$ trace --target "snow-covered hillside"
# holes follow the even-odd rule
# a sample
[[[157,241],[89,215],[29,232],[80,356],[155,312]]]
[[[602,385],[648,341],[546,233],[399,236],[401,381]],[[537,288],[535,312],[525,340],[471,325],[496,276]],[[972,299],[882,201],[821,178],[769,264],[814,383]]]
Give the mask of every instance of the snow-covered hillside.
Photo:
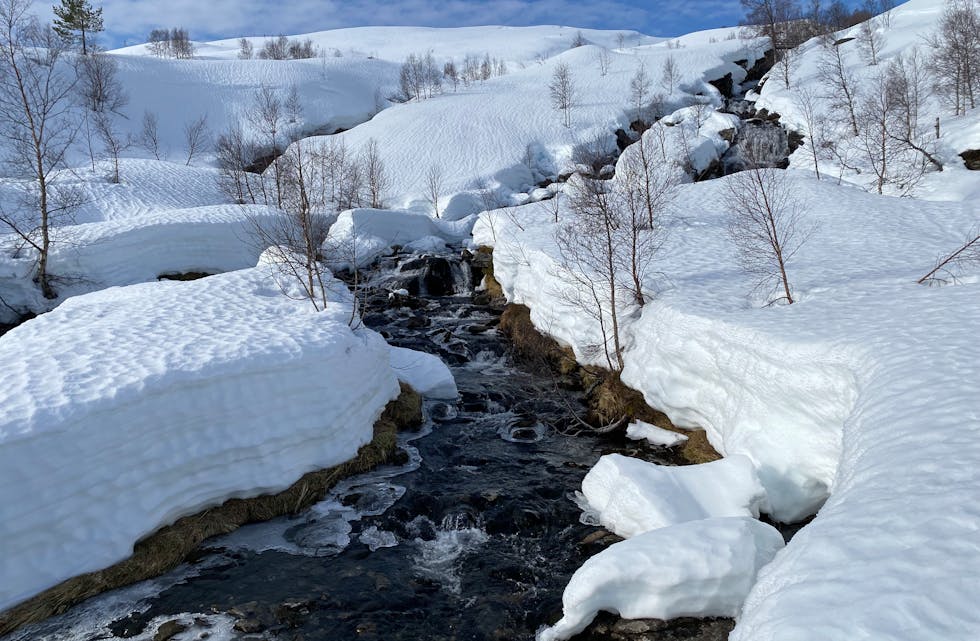
[[[786,263],[794,304],[775,305],[745,268],[731,236],[738,176],[692,182],[719,170],[725,153],[750,130],[710,82],[731,75],[736,91],[767,48],[764,39],[740,39],[733,28],[701,32],[666,41],[633,32],[581,30],[586,45],[570,47],[581,31],[570,27],[358,28],[303,34],[327,55],[304,60],[238,60],[238,38],[198,44],[194,60],[157,59],[142,45],[110,52],[129,102],[112,119],[128,143],[139,137],[146,112],[158,118],[159,153],[133,143],[121,152],[118,184],[107,180],[113,164],[82,132],[54,181],[78,199],[73,215],[54,228],[48,264],[57,296],[46,300],[34,280],[37,256],[18,235],[0,227],[0,323],[40,314],[0,337],[0,469],[4,469],[0,610],[66,578],[121,560],[139,538],[174,519],[232,498],[285,488],[305,472],[349,459],[370,437],[373,422],[404,380],[433,397],[453,400],[458,392],[449,370],[434,357],[387,346],[377,333],[350,326],[354,301],[329,272],[326,311],[317,311],[274,266],[267,231],[298,213],[281,194],[236,203],[212,145],[189,159],[184,127],[205,115],[211,140],[240,124],[253,137],[256,94],[266,88],[283,97],[295,87],[300,109],[277,133],[280,150],[329,174],[323,150],[344,148],[358,163],[376,143],[384,193],[348,199],[346,206],[320,212],[332,226],[310,251],[331,270],[367,264],[399,247],[426,253],[456,243],[493,247],[493,272],[509,302],[528,305],[535,327],[571,348],[581,363],[610,367],[604,312],[588,308],[606,294],[584,290],[599,277],[567,256],[567,238],[583,230],[571,196],[585,184],[582,159],[614,163],[637,115],[632,81],[646,71],[645,116],[663,116],[619,156],[614,179],[601,184],[626,190],[629,168],[647,143],[672,181],[662,237],[643,231],[657,250],[637,284],[646,304],[619,301],[623,381],[681,428],[700,427],[725,461],[676,471],[617,456],[604,457],[586,478],[581,503],[588,515],[627,539],[592,558],[570,582],[562,621],[541,633],[543,639],[565,638],[582,630],[601,608],[636,617],[729,616],[739,620],[732,639],[818,641],[835,638],[973,640],[980,629],[980,510],[974,497],[980,482],[980,270],[968,265],[949,287],[926,287],[915,282],[980,223],[980,173],[966,169],[959,153],[980,147],[980,109],[953,117],[939,100],[927,98],[916,113],[924,128],[940,118],[940,139],[928,141],[942,172],[909,150],[894,163],[916,161],[921,180],[876,179],[874,162],[849,151],[852,137],[839,138],[839,99],[820,76],[828,50],[837,51],[856,94],[874,97],[876,75],[935,31],[942,0],[912,0],[874,24],[883,42],[873,66],[859,49],[860,27],[798,48],[788,88],[776,69],[749,99],[805,138],[785,169],[760,170],[782,185],[807,240]],[[506,62],[507,72],[443,89],[427,99],[395,99],[404,58],[429,52],[441,66],[473,55]],[[0,213],[29,220],[23,175],[0,176]],[[548,89],[564,64],[575,88],[567,127]],[[256,145],[249,179],[280,182],[270,145]],[[816,515],[783,549],[776,529],[757,520],[760,514],[791,523]],[[190,283],[154,283],[161,274],[218,273]],[[275,186],[297,186],[292,174]]]

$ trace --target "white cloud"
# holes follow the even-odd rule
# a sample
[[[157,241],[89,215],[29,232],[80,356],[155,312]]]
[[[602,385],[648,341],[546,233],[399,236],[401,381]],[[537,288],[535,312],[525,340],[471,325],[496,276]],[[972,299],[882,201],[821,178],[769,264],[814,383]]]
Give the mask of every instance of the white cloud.
[[[692,21],[703,24],[714,16],[714,24],[737,21],[739,5],[732,0],[711,0],[695,2],[688,0],[664,0],[654,3],[641,0],[597,0],[589,2],[578,0],[446,0],[442,2],[427,0],[293,0],[287,4],[270,0],[105,0],[101,4],[96,0],[92,4],[102,6],[108,41],[113,45],[142,41],[151,28],[180,26],[188,29],[194,39],[258,35],[294,34],[340,27],[372,25],[460,26],[490,24],[516,25],[561,24],[583,27],[638,30],[655,35],[674,35],[693,28]],[[35,2],[38,14],[47,19],[51,17],[50,2]]]

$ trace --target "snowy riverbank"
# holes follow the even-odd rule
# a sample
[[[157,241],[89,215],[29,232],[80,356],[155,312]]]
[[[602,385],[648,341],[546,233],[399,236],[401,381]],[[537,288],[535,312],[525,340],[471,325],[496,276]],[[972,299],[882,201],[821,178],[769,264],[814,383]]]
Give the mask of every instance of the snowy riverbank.
[[[111,565],[132,553],[132,544],[161,526],[232,498],[282,491],[305,473],[345,462],[372,438],[372,428],[387,403],[398,395],[400,377],[438,395],[456,395],[451,376],[439,359],[403,350],[391,355],[382,337],[367,329],[350,330],[351,297],[342,283],[330,280],[331,300],[326,311],[316,312],[310,303],[281,288],[280,278],[264,259],[257,267],[190,282],[148,283],[71,298],[54,310],[16,328],[0,339],[4,416],[0,428],[0,467],[8,474],[0,492],[4,513],[0,534],[5,546],[0,610],[68,578]]]
[[[969,205],[918,202],[872,195],[797,174],[792,188],[805,200],[806,219],[820,226],[790,267],[799,302],[791,306],[760,308],[750,304],[751,280],[740,271],[727,236],[726,179],[681,187],[661,265],[667,278],[648,284],[658,297],[624,321],[625,382],[643,392],[650,405],[664,411],[677,425],[705,427],[714,448],[726,455],[742,454],[752,460],[767,494],[765,512],[788,522],[821,511],[764,572],[749,597],[733,639],[827,639],[846,629],[874,636],[901,624],[909,615],[897,608],[868,607],[868,599],[902,600],[914,594],[950,619],[939,628],[925,626],[921,638],[932,638],[937,628],[958,639],[980,622],[962,595],[976,593],[980,554],[973,532],[980,518],[971,496],[979,480],[980,458],[976,361],[980,357],[978,311],[972,279],[956,287],[930,288],[914,284],[939,252],[954,244],[978,213]],[[554,237],[557,226],[540,208],[528,207],[484,214],[474,230],[475,244],[494,246],[494,272],[509,300],[530,306],[536,327],[573,348],[581,361],[602,362],[592,346],[600,335],[594,318],[568,303],[568,283],[558,281],[560,259]]]

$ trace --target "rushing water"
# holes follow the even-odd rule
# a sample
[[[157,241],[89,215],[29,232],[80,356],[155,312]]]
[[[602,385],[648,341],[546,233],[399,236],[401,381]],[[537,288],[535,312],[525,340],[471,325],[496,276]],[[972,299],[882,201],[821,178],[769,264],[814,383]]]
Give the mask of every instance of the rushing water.
[[[550,377],[522,370],[509,359],[506,342],[495,331],[499,310],[475,304],[467,294],[472,279],[468,267],[452,259],[440,286],[435,286],[428,260],[389,259],[374,281],[389,289],[455,289],[454,295],[405,297],[393,304],[384,290],[370,296],[364,322],[385,335],[391,343],[435,353],[449,362],[460,390],[458,403],[426,402],[427,422],[420,433],[401,435],[404,463],[343,481],[322,502],[298,516],[245,527],[230,535],[206,542],[191,561],[168,576],[100,597],[11,638],[83,640],[129,638],[151,641],[204,639],[347,640],[531,639],[539,626],[555,621],[560,612],[562,590],[575,568],[613,539],[584,523],[572,497],[587,469],[606,451],[628,451],[655,461],[655,453],[618,440],[563,436],[553,428],[567,425],[578,398],[557,390]]]

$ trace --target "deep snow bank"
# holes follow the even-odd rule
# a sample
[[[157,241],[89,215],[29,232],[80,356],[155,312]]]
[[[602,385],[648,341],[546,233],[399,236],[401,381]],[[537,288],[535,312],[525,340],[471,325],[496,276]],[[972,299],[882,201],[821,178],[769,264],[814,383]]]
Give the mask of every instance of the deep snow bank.
[[[563,595],[564,616],[552,627],[542,630],[537,637],[538,641],[554,641],[568,638],[584,630],[599,611],[610,611],[629,619],[645,618],[666,619],[688,616],[736,616],[760,569],[768,563],[783,546],[782,537],[775,528],[749,517],[725,517],[693,521],[647,532],[611,546],[588,560],[572,577]]]
[[[55,286],[60,298],[54,301],[44,300],[32,280],[36,261],[32,252],[7,250],[14,237],[0,238],[0,295],[9,306],[38,313],[44,312],[60,300],[112,286],[120,286],[152,281],[162,274],[194,272],[215,273],[241,269],[254,265],[262,250],[254,232],[255,226],[271,225],[280,214],[275,208],[260,206],[217,205],[213,206],[150,212],[133,218],[122,218],[62,227],[55,230],[47,269],[56,279]],[[10,310],[0,308],[0,320]]]
[[[582,481],[582,492],[589,508],[595,512],[600,522],[620,536],[627,538],[655,529],[686,522],[716,517],[741,516],[758,518],[760,506],[764,504],[765,494],[750,460],[742,456],[734,456],[705,464],[675,467],[658,465],[617,454],[602,456]]]
[[[727,232],[726,179],[680,187],[668,239],[656,265],[667,274],[646,284],[657,296],[641,310],[624,310],[625,380],[680,426],[704,426],[713,446],[725,455],[742,454],[751,459],[768,496],[770,513],[780,520],[798,519],[826,505],[764,572],[745,604],[734,638],[820,640],[856,634],[870,638],[971,639],[980,625],[972,595],[980,589],[980,511],[973,496],[980,481],[980,370],[980,313],[975,272],[968,272],[959,287],[927,288],[914,284],[937,256],[955,246],[978,213],[973,203],[935,203],[883,197],[790,172],[791,190],[803,202],[804,221],[820,225],[787,267],[799,302],[791,306],[764,308],[751,294],[755,283],[739,266]],[[591,346],[602,340],[595,319],[567,302],[554,235],[557,226],[537,208],[530,206],[484,215],[474,229],[475,242],[494,246],[494,273],[509,300],[528,305],[536,327],[574,347],[579,358],[599,362]]]
[[[0,339],[0,404],[5,409],[0,424],[0,468],[5,472],[0,491],[0,537],[4,546],[0,610],[73,575],[107,566],[129,555],[134,541],[177,518],[231,498],[281,490],[309,471],[346,461],[371,439],[373,425],[384,407],[399,391],[386,343],[374,332],[347,328],[351,300],[341,284],[326,312],[315,313],[311,304],[284,294],[265,265],[188,283],[152,283],[108,290],[67,300],[56,309],[11,331]]]

